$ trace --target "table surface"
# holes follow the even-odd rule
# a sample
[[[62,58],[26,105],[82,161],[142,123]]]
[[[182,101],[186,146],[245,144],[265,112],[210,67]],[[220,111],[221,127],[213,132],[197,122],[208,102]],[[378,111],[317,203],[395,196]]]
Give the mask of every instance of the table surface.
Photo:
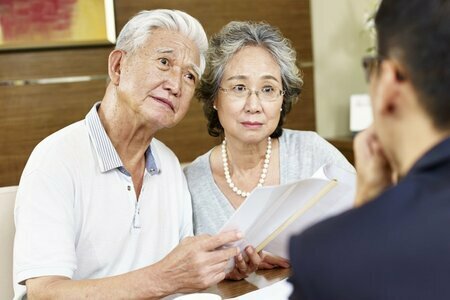
[[[286,278],[290,275],[291,269],[278,268],[271,270],[260,270],[258,271],[244,280],[236,281],[229,280],[225,280],[216,285],[211,287],[204,291],[205,292],[212,293],[220,295],[224,299],[233,298],[256,290],[270,285],[276,282]]]

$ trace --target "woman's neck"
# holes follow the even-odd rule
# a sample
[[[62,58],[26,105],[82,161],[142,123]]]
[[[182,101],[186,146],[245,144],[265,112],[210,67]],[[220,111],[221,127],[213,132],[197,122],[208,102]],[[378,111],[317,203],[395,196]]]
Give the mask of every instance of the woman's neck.
[[[226,148],[228,159],[228,164],[230,165],[230,169],[235,172],[244,173],[250,171],[254,169],[261,169],[264,161],[268,145],[268,141],[269,140],[265,139],[258,143],[254,144],[243,143],[232,138],[226,138]]]
[[[228,158],[227,158],[230,178],[234,185],[240,190],[247,193],[251,192],[258,184],[261,178],[266,157],[267,147],[267,138],[257,144],[251,144],[233,143],[233,140],[229,138],[228,140],[230,148],[226,144]],[[246,198],[239,194],[231,188],[229,182],[227,181],[222,152],[222,145],[214,148],[210,158],[212,174],[216,184],[234,208],[238,208]],[[279,143],[278,139],[271,139],[271,152],[269,162],[267,166],[263,185],[276,185],[280,183],[279,150]]]

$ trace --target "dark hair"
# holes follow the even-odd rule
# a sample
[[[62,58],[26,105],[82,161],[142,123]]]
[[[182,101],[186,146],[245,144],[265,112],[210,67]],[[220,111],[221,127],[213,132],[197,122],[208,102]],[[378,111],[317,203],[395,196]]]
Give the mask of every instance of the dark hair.
[[[258,23],[250,22],[238,22],[234,21],[229,23],[222,28],[222,30],[211,38],[207,55],[207,64],[206,69],[199,86],[196,91],[196,96],[203,104],[203,110],[208,122],[208,131],[211,136],[217,137],[223,135],[223,128],[219,120],[217,112],[213,107],[213,103],[216,98],[223,75],[225,67],[234,54],[246,46],[260,46],[267,50],[273,57],[280,67],[283,90],[285,90],[279,122],[275,130],[270,136],[274,138],[281,136],[286,114],[290,111],[293,104],[298,98],[301,92],[301,87],[303,83],[299,70],[296,64],[296,53],[290,41],[282,35],[280,31],[275,27],[263,22]]]
[[[450,129],[450,102],[449,98],[450,92],[450,60],[449,56],[450,48],[450,0],[383,0],[377,13],[375,21],[378,37],[378,50],[380,57],[392,57],[398,59],[404,68],[407,76],[417,91],[420,103],[433,120],[435,126],[439,129]]]

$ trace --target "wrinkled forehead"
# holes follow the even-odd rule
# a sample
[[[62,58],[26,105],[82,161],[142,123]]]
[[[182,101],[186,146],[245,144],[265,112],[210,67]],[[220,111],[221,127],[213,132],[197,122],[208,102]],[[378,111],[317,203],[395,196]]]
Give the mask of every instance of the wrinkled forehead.
[[[136,54],[145,56],[146,57],[151,57],[157,55],[164,55],[168,56],[184,66],[194,69],[197,74],[200,74],[200,52],[195,42],[188,37],[178,31],[158,28],[151,30],[151,32],[144,42],[136,50]]]

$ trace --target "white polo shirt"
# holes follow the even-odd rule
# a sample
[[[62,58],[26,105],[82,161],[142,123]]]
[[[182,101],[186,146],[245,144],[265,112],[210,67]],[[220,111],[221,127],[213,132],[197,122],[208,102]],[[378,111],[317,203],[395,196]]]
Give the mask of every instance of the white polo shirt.
[[[141,193],[137,201],[132,181],[104,129],[97,114],[98,102],[86,116],[85,120],[73,124],[47,137],[35,148],[28,161],[21,178],[16,200],[15,213],[16,232],[14,250],[14,277],[16,298],[20,298],[24,289],[17,283],[22,283],[28,278],[51,275],[59,275],[74,279],[86,279],[101,278],[125,273],[157,262],[170,252],[182,238],[192,234],[192,211],[190,197],[186,182],[178,160],[171,150],[158,140],[153,139],[146,153],[146,168]]]

